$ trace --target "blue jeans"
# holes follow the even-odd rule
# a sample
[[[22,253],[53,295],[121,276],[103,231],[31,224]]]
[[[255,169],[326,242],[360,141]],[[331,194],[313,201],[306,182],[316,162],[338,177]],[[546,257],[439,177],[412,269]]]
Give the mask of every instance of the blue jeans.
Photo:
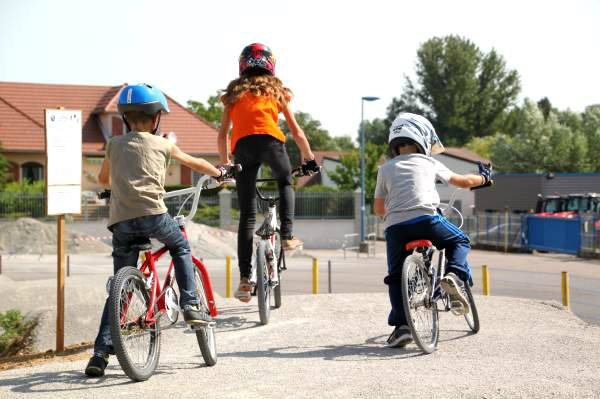
[[[113,233],[112,241],[113,247],[113,257],[114,275],[124,266],[136,266],[139,254],[137,250],[132,250],[131,245],[136,239],[145,238],[154,238],[166,245],[169,251],[174,264],[175,277],[180,290],[180,304],[182,308],[187,305],[197,305],[198,301],[195,290],[195,285],[193,265],[189,243],[185,238],[179,226],[168,213],[158,215],[144,216],[120,222],[108,227]],[[98,354],[101,353],[114,354],[109,325],[108,304],[108,298],[103,311],[98,335],[95,341],[94,352]]]
[[[442,216],[425,216],[390,226],[385,231],[388,266],[388,274],[383,281],[388,285],[390,300],[392,308],[388,318],[388,324],[392,326],[408,325],[404,311],[401,284],[402,269],[405,259],[413,252],[405,250],[405,245],[410,241],[422,239],[430,240],[437,249],[445,249],[447,264],[444,272],[453,272],[463,281],[471,281],[471,271],[467,261],[467,256],[470,249],[470,242],[468,237],[459,229]]]

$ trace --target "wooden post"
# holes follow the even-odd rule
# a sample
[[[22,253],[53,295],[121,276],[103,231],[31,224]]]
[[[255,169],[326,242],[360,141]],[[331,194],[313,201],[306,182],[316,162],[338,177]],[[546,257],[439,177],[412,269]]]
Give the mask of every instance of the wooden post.
[[[331,260],[329,260],[328,263],[328,293],[332,293],[331,268]]]
[[[569,282],[569,277],[568,272],[564,271],[561,273],[562,277],[561,281],[562,289],[562,305],[566,307],[570,307],[570,303]]]
[[[61,353],[64,349],[64,299],[65,277],[65,245],[64,241],[65,219],[65,215],[58,215],[57,224],[57,307],[56,342],[56,351]]]
[[[314,294],[318,294],[319,285],[318,282],[318,263],[317,258],[313,258],[312,267],[313,280],[312,289],[312,293]]]
[[[231,298],[232,286],[232,282],[231,261],[231,256],[227,256],[226,259],[226,298]]]
[[[488,266],[483,264],[482,269],[483,289],[483,295],[485,296],[489,296],[490,289],[489,278]]]

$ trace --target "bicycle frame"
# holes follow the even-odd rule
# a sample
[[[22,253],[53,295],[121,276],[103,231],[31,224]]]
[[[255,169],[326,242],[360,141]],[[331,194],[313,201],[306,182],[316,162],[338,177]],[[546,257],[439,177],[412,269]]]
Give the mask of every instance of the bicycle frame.
[[[165,294],[167,290],[172,284],[174,276],[174,262],[171,260],[166,276],[161,288],[156,267],[156,263],[168,250],[166,246],[163,247],[153,252],[150,250],[144,252],[145,258],[144,262],[138,267],[152,286],[147,287],[151,291],[150,298],[150,302],[148,306],[148,312],[145,318],[145,322],[150,325],[157,322],[155,308],[157,308],[159,315],[166,312]],[[185,223],[193,218],[198,206],[200,194],[202,190],[210,179],[210,176],[203,176],[199,180],[196,186],[185,189],[173,191],[166,194],[165,198],[188,194],[190,195],[183,202],[175,219],[180,227],[184,237],[188,240]],[[210,315],[214,318],[218,313],[215,302],[210,278],[206,268],[202,261],[192,255],[192,261],[194,265],[199,271],[202,277],[204,290],[207,298]],[[192,194],[194,198],[190,212],[186,217],[180,215],[185,204]],[[124,309],[123,316],[124,318],[126,314],[126,309]]]
[[[258,244],[258,250],[263,252],[269,264],[275,264],[279,265],[278,258],[279,254],[275,253],[275,246],[276,232],[279,230],[277,220],[276,202],[279,198],[264,197],[257,188],[257,194],[261,200],[268,202],[268,209],[265,213],[265,218],[262,224],[256,232],[257,235],[260,236],[260,240]],[[273,275],[270,278],[271,282],[277,282],[278,280],[279,267],[274,267],[272,271]],[[252,276],[251,280],[256,281],[256,265],[253,265]],[[262,179],[256,180],[261,182]]]

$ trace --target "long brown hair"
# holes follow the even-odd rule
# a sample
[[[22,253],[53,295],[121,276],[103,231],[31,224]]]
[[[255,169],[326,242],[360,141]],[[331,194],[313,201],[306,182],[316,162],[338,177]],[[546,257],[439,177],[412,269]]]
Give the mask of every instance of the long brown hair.
[[[271,75],[263,74],[252,76],[243,76],[230,82],[225,93],[221,98],[225,106],[231,106],[237,102],[244,93],[248,91],[257,96],[270,96],[278,103],[280,107],[283,107],[290,101],[292,94],[291,90],[283,85],[280,79]]]

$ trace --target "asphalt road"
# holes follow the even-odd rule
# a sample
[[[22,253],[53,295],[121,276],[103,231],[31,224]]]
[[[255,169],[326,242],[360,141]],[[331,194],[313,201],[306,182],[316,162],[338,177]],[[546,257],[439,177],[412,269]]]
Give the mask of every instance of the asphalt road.
[[[491,295],[561,301],[561,271],[568,271],[570,276],[571,309],[577,316],[590,323],[600,325],[600,262],[596,260],[587,260],[568,255],[546,254],[518,254],[473,250],[469,257],[475,284],[473,289],[474,293],[481,293],[481,265],[489,265]],[[368,258],[363,255],[358,259],[355,254],[349,254],[345,260],[341,252],[332,250],[308,250],[305,255],[288,258],[288,269],[284,275],[283,286],[285,295],[308,294],[312,291],[312,256],[318,257],[319,265],[319,292],[328,293],[328,260],[332,263],[331,284],[333,293],[388,292],[383,280],[387,269],[383,245],[379,243],[377,256]],[[56,258],[52,256],[30,256],[3,257],[2,274],[16,281],[51,279],[56,277]],[[95,255],[71,255],[71,276],[85,276],[102,287],[112,270],[110,254]],[[215,291],[225,297],[225,259],[205,259]],[[234,289],[238,280],[237,265],[233,260]]]
[[[213,367],[204,366],[194,335],[180,326],[164,331],[159,368],[151,379],[142,383],[131,383],[112,357],[105,378],[87,379],[83,372],[87,359],[69,362],[59,361],[33,367],[0,372],[0,397],[5,398],[178,398],[210,397],[215,398],[385,398],[408,397],[455,398],[598,398],[600,394],[600,328],[586,324],[554,303],[499,297],[476,297],[481,317],[482,329],[477,335],[470,335],[463,317],[441,314],[441,330],[438,351],[425,357],[413,343],[404,349],[390,349],[383,346],[391,328],[385,323],[388,304],[387,294],[379,293],[368,294],[296,295],[284,297],[283,307],[272,312],[270,325],[259,326],[255,300],[245,306],[234,300],[217,300],[221,312],[217,322],[218,363]]]

